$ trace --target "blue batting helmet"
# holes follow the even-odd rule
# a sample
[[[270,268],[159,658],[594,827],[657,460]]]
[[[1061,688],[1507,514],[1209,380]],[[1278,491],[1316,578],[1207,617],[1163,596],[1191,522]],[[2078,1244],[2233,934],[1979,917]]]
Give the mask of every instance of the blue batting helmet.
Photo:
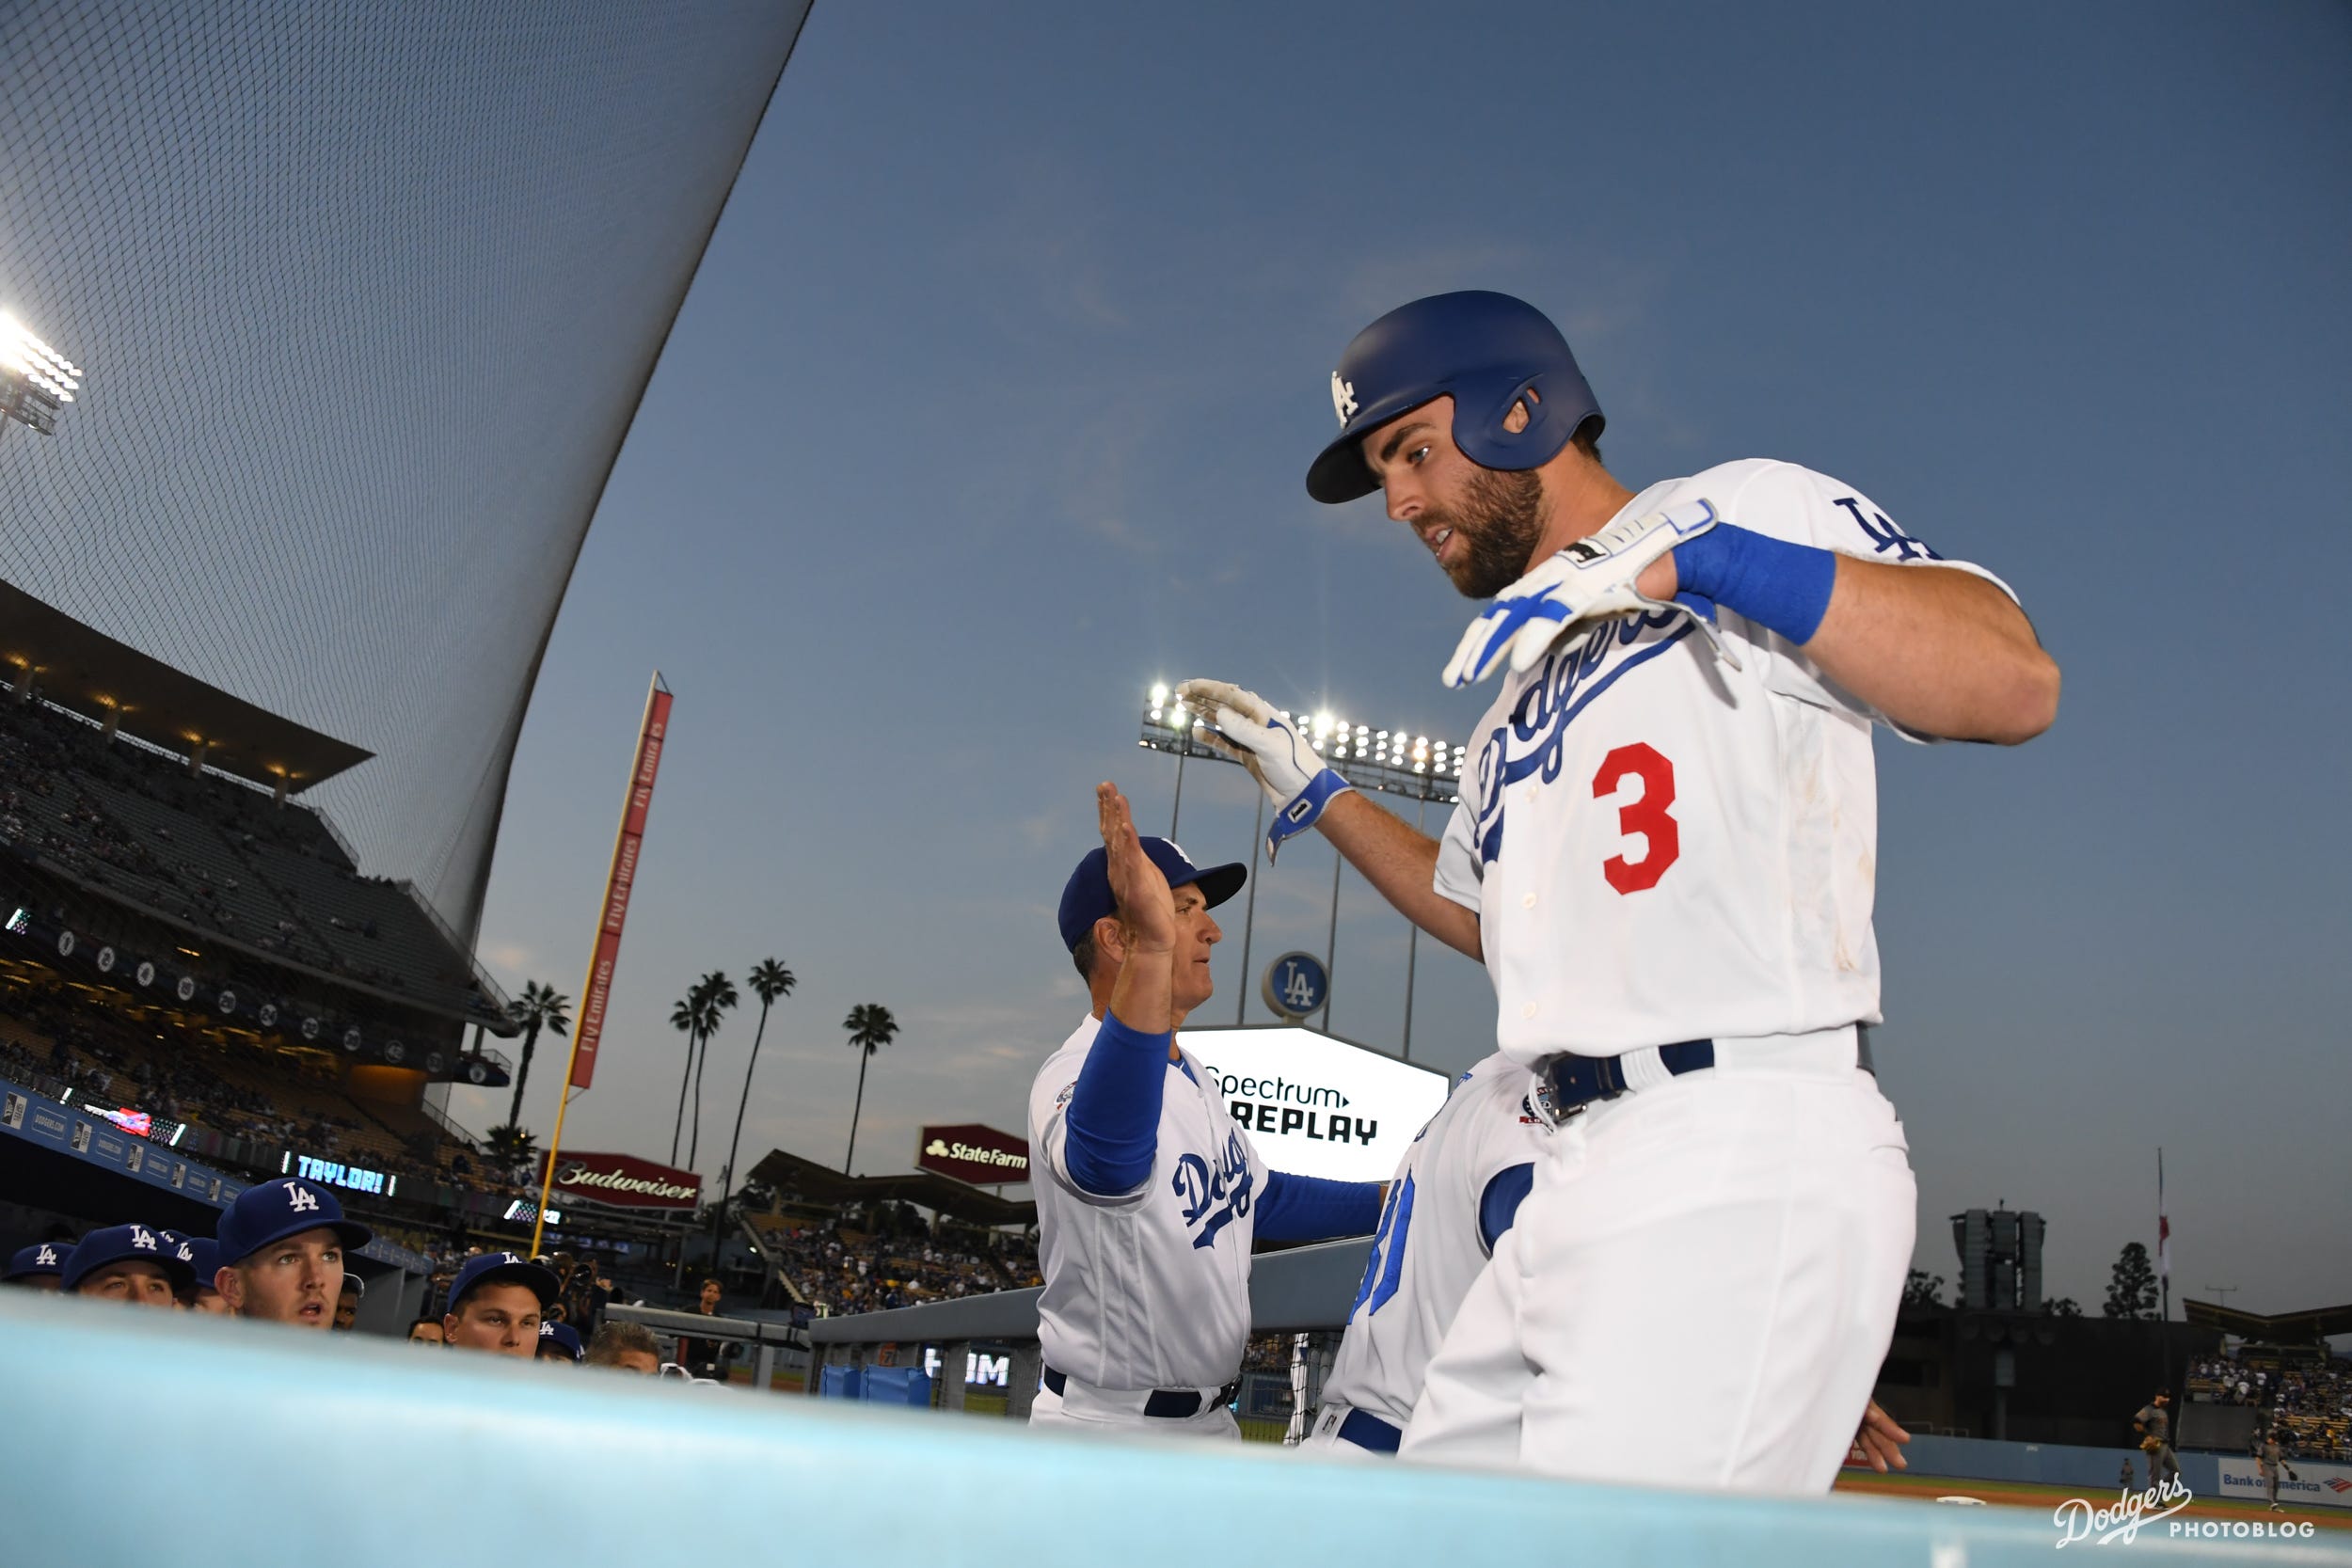
[[[1559,453],[1588,420],[1597,435],[1604,417],[1563,335],[1538,309],[1512,296],[1481,290],[1425,296],[1382,316],[1354,337],[1332,375],[1331,392],[1341,432],[1310,467],[1306,488],[1315,500],[1337,504],[1380,488],[1359,450],[1363,435],[1444,394],[1455,399],[1452,436],[1462,451],[1481,467],[1510,470],[1534,469]],[[1532,389],[1540,401],[1529,404],[1530,423],[1516,435],[1503,428],[1511,406]]]

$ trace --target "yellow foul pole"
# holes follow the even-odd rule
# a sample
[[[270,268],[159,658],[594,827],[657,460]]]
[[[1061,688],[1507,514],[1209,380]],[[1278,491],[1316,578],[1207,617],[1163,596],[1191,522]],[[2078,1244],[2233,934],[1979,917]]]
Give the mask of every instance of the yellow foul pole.
[[[652,678],[618,828],[587,974],[580,992],[581,1007],[572,1036],[564,1083],[552,1136],[547,1153],[532,1243],[532,1255],[539,1257],[567,1110],[576,1087],[583,1094],[588,1086],[580,1056],[584,1043],[588,1052],[586,1074],[592,1077],[624,920],[660,752],[664,743],[672,694],[657,670]]]

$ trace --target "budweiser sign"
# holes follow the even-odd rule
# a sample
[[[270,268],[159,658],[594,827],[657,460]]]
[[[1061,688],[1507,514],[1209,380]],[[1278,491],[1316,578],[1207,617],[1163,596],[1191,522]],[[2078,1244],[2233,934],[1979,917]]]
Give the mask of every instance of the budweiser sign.
[[[996,1185],[1029,1181],[1027,1140],[980,1124],[925,1127],[920,1132],[916,1166],[977,1185]]]
[[[552,1184],[569,1202],[644,1210],[691,1211],[698,1206],[701,1180],[697,1173],[662,1165],[622,1153],[564,1153],[558,1157]]]

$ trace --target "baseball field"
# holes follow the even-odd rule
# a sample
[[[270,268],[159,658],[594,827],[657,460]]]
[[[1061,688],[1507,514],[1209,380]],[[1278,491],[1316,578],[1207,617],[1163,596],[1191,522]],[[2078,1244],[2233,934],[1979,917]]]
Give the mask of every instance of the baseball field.
[[[1986,1505],[2030,1509],[2047,1517],[2066,1499],[2087,1495],[2078,1487],[1905,1474],[1883,1475],[1850,1469],[1840,1474],[1836,1491],[1916,1499],[1925,1502],[1963,1497]],[[2352,1531],[2352,1511],[2289,1509],[2273,1514],[2265,1503],[2233,1498],[2197,1497],[2179,1517],[2195,1519],[2309,1522],[2323,1530]],[[2105,1506],[2114,1501],[2114,1492],[2089,1498],[2094,1505]]]

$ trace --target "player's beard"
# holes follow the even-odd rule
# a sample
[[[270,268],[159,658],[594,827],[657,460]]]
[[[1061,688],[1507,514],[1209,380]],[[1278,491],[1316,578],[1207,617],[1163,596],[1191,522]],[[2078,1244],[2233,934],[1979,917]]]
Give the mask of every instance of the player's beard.
[[[1415,522],[1423,531],[1449,526],[1465,546],[1457,563],[1443,567],[1460,594],[1480,600],[1492,597],[1528,572],[1534,550],[1542,533],[1540,478],[1535,472],[1476,468],[1464,490],[1460,507],[1426,510]]]

